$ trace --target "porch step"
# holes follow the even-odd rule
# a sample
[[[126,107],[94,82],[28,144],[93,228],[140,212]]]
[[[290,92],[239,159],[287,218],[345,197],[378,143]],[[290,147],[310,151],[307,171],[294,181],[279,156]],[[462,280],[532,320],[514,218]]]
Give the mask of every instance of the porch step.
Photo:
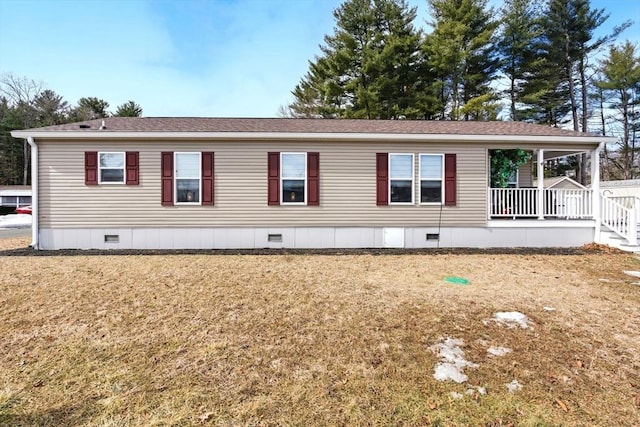
[[[631,252],[640,254],[640,245],[630,245],[626,239],[620,236],[609,229],[603,225],[600,232],[600,243],[605,244],[609,246],[617,248],[626,252]],[[640,243],[640,224],[638,230],[638,240]]]

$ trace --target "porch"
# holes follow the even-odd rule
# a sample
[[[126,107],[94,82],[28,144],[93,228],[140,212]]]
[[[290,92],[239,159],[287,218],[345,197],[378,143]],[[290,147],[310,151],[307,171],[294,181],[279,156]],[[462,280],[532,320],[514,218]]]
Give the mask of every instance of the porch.
[[[525,219],[594,219],[593,190],[589,189],[510,188],[489,188],[488,219],[494,219],[498,218]]]

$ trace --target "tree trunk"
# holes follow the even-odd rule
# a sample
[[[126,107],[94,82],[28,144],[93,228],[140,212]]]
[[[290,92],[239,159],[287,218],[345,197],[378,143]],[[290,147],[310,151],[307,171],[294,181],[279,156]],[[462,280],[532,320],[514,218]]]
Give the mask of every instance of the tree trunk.
[[[581,57],[579,63],[579,71],[581,86],[581,92],[582,116],[581,118],[582,132],[588,132],[587,98],[587,88],[585,72],[584,57]],[[580,171],[579,182],[585,186],[587,179],[587,154],[583,153],[580,157]]]
[[[515,84],[515,77],[512,75],[510,79],[510,86],[511,108],[512,121],[517,121],[516,101]]]

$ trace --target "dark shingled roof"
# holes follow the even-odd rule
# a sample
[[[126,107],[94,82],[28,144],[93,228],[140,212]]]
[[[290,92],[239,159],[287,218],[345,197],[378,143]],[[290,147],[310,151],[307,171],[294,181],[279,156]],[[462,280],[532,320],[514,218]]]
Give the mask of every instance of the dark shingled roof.
[[[592,137],[596,135],[522,122],[504,121],[481,122],[475,121],[437,121],[415,120],[363,120],[341,119],[303,119],[281,118],[207,118],[185,117],[149,117],[141,118],[119,117],[110,117],[89,121],[30,129],[25,131],[44,132],[106,132],[234,132],[317,133],[357,133],[392,134],[439,134],[462,135],[503,135],[581,137]],[[106,126],[105,130],[99,130],[103,120]],[[88,128],[80,126],[88,124]]]

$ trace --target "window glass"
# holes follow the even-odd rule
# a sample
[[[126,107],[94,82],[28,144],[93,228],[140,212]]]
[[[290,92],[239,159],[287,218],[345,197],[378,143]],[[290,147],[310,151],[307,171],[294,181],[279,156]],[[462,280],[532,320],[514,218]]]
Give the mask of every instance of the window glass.
[[[436,154],[420,154],[420,203],[442,203],[443,196],[442,192],[443,188],[443,156]]]
[[[390,203],[413,203],[414,158],[412,154],[389,154],[389,171]]]
[[[118,152],[114,153],[99,153],[99,167],[100,183],[124,183],[125,170],[124,172],[125,164],[125,156],[123,152]]]
[[[442,203],[442,181],[421,181],[421,203]]]
[[[305,198],[306,176],[306,157],[305,153],[281,153],[281,181],[282,203],[299,203],[303,204],[306,202]]]
[[[421,179],[442,179],[442,156],[438,155],[420,155],[420,167]]]
[[[306,178],[306,169],[305,154],[282,154],[282,178]]]
[[[390,182],[391,192],[391,202],[402,203],[412,203],[412,180],[393,180]]]
[[[177,197],[177,202],[190,203],[199,203],[199,189],[200,179],[176,179]]]
[[[283,180],[282,182],[283,202],[294,203],[305,203],[304,194],[305,180]]]
[[[413,176],[413,155],[409,154],[403,154],[399,155],[390,155],[390,179],[402,178],[406,178],[411,179]]]
[[[176,203],[189,203],[200,204],[201,160],[200,153],[175,153],[175,170]]]
[[[115,182],[113,183],[123,182],[124,177],[124,173],[123,169],[101,169],[101,182]]]
[[[2,204],[5,206],[17,206],[17,196],[3,196],[2,199]]]
[[[518,185],[519,179],[518,181],[519,172],[518,170],[514,170],[509,176],[507,182],[507,187],[510,188],[516,188],[520,185]]]
[[[100,168],[124,168],[124,153],[100,153]]]
[[[199,153],[177,153],[176,156],[176,178],[191,178],[200,176],[200,157]]]

